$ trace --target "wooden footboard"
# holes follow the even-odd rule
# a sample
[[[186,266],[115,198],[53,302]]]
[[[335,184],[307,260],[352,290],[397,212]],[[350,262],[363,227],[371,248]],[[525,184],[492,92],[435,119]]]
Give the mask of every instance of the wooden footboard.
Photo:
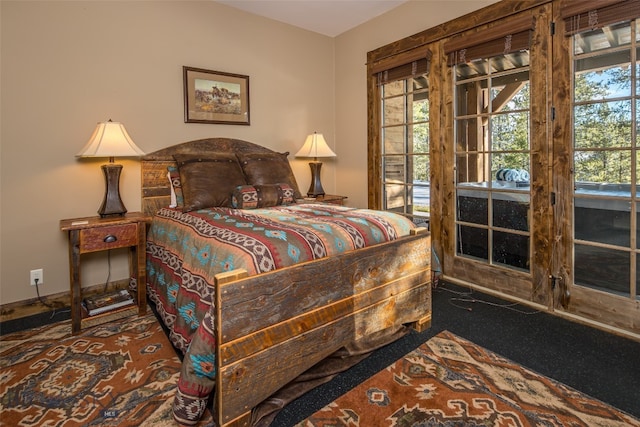
[[[418,330],[428,327],[431,320],[431,303],[430,236],[423,228],[415,235],[375,246],[250,277],[240,270],[216,276],[216,297],[217,369],[214,413],[219,426],[250,426],[251,409],[311,367],[344,346],[362,339],[376,332],[405,324],[413,324]]]

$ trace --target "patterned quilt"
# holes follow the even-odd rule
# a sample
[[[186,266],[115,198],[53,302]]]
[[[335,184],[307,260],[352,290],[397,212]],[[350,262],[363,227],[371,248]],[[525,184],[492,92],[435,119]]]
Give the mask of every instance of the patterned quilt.
[[[212,286],[214,275],[242,268],[252,275],[396,239],[409,234],[414,225],[409,219],[389,212],[358,209],[328,204],[301,204],[249,210],[217,208],[186,213],[173,209],[162,209],[155,216],[147,238],[147,271],[149,295],[170,332],[170,339],[185,355],[174,406],[176,420],[184,424],[194,424],[204,410],[215,379],[215,349],[213,306],[215,292]]]

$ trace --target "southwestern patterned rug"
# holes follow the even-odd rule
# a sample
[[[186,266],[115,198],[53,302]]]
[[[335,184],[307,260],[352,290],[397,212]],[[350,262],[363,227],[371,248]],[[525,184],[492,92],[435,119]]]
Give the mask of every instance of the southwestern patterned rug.
[[[70,322],[66,321],[35,329],[3,336],[0,345],[0,426],[15,426],[175,426],[171,409],[181,363],[154,315],[150,313],[142,317],[132,317],[88,329],[76,336],[70,336]],[[206,414],[199,426],[211,424],[211,414]]]
[[[539,375],[490,351],[446,331],[437,335],[415,350],[298,424],[297,427],[329,427],[348,426],[375,427],[390,426],[415,427],[438,426],[585,426],[640,426],[640,421],[608,405],[553,380]]]

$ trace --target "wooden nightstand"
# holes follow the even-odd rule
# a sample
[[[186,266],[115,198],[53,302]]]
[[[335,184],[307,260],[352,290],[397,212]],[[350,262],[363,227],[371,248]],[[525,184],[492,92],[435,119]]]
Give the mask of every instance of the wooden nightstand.
[[[349,197],[345,196],[335,195],[324,194],[326,195],[316,197],[316,201],[321,202],[334,204],[339,205],[344,205],[344,201]]]
[[[101,323],[100,318],[104,321],[109,320],[117,313],[119,318],[136,312],[141,315],[146,313],[146,226],[152,220],[150,216],[141,213],[133,212],[122,216],[102,218],[97,216],[81,218],[65,219],[60,221],[60,229],[69,233],[69,257],[71,304],[72,333],[76,334],[85,326]],[[136,276],[137,290],[137,306],[130,306],[89,317],[83,318],[82,301],[82,292],[80,276],[80,263],[82,254],[119,248],[130,248],[129,261],[130,277]]]

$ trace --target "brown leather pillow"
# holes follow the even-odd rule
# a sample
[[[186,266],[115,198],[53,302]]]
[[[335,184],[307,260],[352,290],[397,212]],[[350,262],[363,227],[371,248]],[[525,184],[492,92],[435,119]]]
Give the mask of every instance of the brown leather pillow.
[[[235,155],[224,153],[209,153],[205,154],[178,154],[174,155],[179,170],[184,200],[184,205],[182,209],[185,212],[213,207],[231,207],[231,194],[237,186],[246,184],[242,170]]]
[[[248,185],[282,184],[288,184],[294,191],[294,195],[295,199],[302,198],[298,186],[287,157],[289,153],[272,153],[238,153],[237,156],[245,176]]]

